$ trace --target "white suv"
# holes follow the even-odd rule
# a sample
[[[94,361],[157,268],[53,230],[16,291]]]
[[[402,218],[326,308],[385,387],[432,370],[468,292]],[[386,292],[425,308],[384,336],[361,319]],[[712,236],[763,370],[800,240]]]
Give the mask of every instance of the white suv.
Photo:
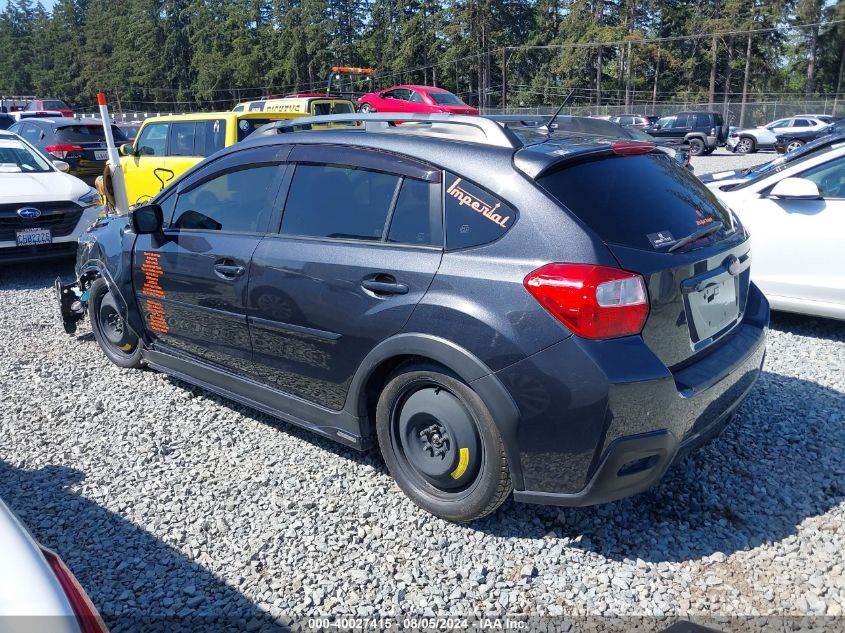
[[[5,131],[0,131],[0,264],[49,259],[75,255],[78,238],[82,231],[96,220],[101,202],[98,192],[79,179],[63,172],[69,167],[62,161],[51,161],[21,137]]]
[[[828,125],[824,120],[810,116],[797,116],[776,120],[762,127],[732,130],[727,141],[727,149],[743,154],[755,152],[759,150],[772,150],[777,139],[777,135],[781,135],[797,131],[805,131],[815,129],[820,130]]]

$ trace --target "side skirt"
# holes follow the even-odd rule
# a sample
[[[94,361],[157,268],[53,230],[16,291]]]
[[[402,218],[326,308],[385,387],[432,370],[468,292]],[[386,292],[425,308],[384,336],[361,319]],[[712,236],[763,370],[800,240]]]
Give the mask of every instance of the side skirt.
[[[372,440],[361,436],[360,430],[363,421],[345,411],[334,411],[267,387],[253,381],[195,360],[187,360],[159,351],[147,350],[143,356],[150,367],[238,402],[284,421],[306,429],[361,451],[369,449],[372,445]]]

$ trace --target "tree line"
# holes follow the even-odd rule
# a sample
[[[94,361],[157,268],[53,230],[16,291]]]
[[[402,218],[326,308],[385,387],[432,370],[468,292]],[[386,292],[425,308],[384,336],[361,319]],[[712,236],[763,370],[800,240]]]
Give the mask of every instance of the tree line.
[[[436,84],[454,91],[471,104],[486,107],[550,105],[560,103],[571,90],[579,101],[594,104],[628,104],[680,100],[718,103],[732,95],[831,95],[841,92],[845,55],[845,16],[845,1],[815,0],[475,0],[123,0],[58,0],[50,11],[32,0],[9,0],[0,16],[0,95],[27,94],[62,98],[78,109],[93,105],[95,92],[106,89],[122,109],[227,109],[238,100],[324,87],[331,66],[370,66],[377,71],[373,79],[348,86],[360,92],[400,83]]]

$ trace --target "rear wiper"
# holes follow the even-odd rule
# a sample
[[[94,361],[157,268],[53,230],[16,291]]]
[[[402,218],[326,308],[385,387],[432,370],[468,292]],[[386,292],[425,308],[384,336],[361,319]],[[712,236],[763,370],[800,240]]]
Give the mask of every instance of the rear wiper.
[[[673,252],[685,246],[690,243],[716,232],[722,229],[724,225],[721,221],[717,221],[679,240],[669,248],[667,252]]]

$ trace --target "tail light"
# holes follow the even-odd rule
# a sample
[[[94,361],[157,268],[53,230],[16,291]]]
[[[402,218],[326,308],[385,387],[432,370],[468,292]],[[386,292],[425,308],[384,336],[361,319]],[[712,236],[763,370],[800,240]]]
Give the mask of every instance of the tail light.
[[[59,557],[49,549],[40,548],[58,581],[70,604],[80,629],[82,633],[108,633],[108,630],[86,593],[77,580]]]
[[[83,151],[82,147],[78,145],[66,144],[61,144],[57,145],[50,145],[46,147],[46,151],[57,158],[62,160],[66,158],[69,154]]]
[[[711,127],[709,135],[711,136],[715,136],[717,134],[717,130],[715,127]]]
[[[640,275],[615,268],[593,265],[553,263],[539,268],[525,277],[524,286],[549,312],[580,337],[591,339],[605,339],[640,334],[649,313],[648,297],[643,279]]]

